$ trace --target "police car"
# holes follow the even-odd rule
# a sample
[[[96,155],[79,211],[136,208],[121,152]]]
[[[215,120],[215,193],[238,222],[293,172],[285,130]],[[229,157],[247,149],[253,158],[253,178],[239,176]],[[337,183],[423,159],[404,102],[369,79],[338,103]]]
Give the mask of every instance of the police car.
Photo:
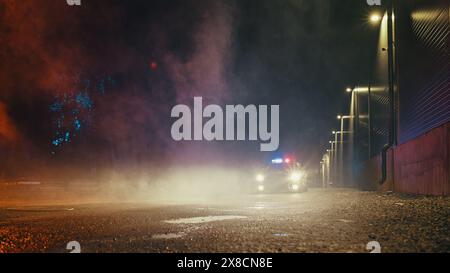
[[[261,193],[290,192],[294,193],[307,191],[307,175],[306,170],[302,167],[300,163],[289,157],[279,158],[272,159],[270,163],[264,168],[255,174],[254,179],[256,192]]]

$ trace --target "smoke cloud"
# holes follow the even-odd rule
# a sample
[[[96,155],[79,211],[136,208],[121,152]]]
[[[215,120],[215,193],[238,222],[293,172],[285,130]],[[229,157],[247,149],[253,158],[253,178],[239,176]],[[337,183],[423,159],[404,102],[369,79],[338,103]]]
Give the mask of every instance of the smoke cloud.
[[[197,153],[197,147],[174,142],[170,137],[170,108],[177,103],[190,103],[194,95],[199,95],[218,104],[228,96],[228,68],[232,56],[233,5],[223,1],[209,1],[199,2],[181,1],[177,6],[161,1],[137,3],[126,5],[119,1],[104,2],[94,0],[77,7],[68,6],[64,1],[23,1],[5,0],[0,3],[0,81],[3,89],[0,95],[0,131],[3,149],[12,141],[16,142],[16,152],[8,154],[8,162],[20,162],[23,169],[14,171],[16,176],[22,176],[29,170],[39,168],[41,173],[60,172],[61,176],[89,174],[101,175],[106,170],[117,170],[156,167],[179,159],[180,154],[186,157]],[[80,96],[85,99],[89,107],[80,104]],[[140,16],[140,12],[145,12],[146,16]],[[70,168],[85,170],[78,172]],[[38,161],[40,166],[32,167]]]

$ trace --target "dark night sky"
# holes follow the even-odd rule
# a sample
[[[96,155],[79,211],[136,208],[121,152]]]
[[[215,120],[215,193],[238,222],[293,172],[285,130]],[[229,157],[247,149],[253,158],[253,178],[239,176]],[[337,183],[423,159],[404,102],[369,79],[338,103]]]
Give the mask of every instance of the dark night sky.
[[[365,22],[370,9],[364,0],[312,0],[166,1],[106,1],[96,0],[82,1],[82,7],[68,7],[63,0],[31,1],[0,0],[0,145],[4,166],[20,165],[54,165],[58,163],[75,165],[92,164],[111,166],[146,163],[155,164],[182,158],[200,158],[239,162],[260,158],[258,143],[174,143],[170,137],[170,109],[176,104],[182,102],[192,104],[193,95],[202,95],[208,103],[259,104],[280,104],[280,149],[284,152],[294,152],[302,160],[317,163],[328,141],[330,131],[336,124],[335,114],[346,111],[349,100],[344,90],[347,85],[367,82],[371,57],[378,33]],[[63,101],[63,109],[51,111],[49,107]],[[70,141],[66,141],[64,132],[70,132]],[[59,139],[62,143],[55,145],[51,142]],[[58,125],[61,115],[65,115],[63,121]]]

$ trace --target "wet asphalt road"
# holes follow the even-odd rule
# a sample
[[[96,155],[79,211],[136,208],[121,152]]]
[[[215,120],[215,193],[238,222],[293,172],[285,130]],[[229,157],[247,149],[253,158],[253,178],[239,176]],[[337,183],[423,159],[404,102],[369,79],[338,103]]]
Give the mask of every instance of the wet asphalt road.
[[[366,248],[368,241],[379,241],[382,252],[450,252],[450,198],[418,197],[340,189],[310,189],[307,193],[293,194],[249,195],[242,199],[220,199],[216,201],[185,205],[177,204],[160,205],[139,203],[106,204],[42,207],[0,207],[0,252],[68,252],[65,247],[69,241],[79,241],[82,252],[369,252]]]

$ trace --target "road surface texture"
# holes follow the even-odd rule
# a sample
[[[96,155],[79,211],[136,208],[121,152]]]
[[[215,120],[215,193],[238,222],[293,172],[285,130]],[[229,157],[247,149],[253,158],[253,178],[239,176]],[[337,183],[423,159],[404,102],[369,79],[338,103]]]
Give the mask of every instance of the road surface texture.
[[[365,247],[369,241],[379,241],[382,252],[450,252],[450,198],[420,197],[342,189],[310,189],[307,193],[286,194],[249,195],[243,201],[221,200],[196,204],[169,204],[163,205],[142,203],[100,204],[65,206],[16,207],[12,206],[0,208],[0,252],[69,252],[66,248],[68,241],[79,241],[82,252],[368,252]]]

